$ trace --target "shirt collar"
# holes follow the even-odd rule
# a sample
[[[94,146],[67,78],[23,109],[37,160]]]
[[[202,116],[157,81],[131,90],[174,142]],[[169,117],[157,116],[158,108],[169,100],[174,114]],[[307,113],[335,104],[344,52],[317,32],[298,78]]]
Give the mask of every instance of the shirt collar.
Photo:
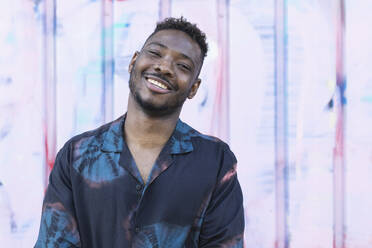
[[[176,125],[176,127],[172,135],[166,144],[168,146],[170,154],[179,154],[191,152],[193,150],[193,146],[191,140],[192,134],[196,131],[179,119]],[[123,130],[126,114],[116,120],[110,123],[108,130],[104,133],[103,142],[100,148],[104,151],[111,152],[121,152],[124,148],[124,139]]]
[[[108,124],[109,126],[108,130],[103,134],[103,139],[101,147],[101,150],[108,152],[120,152],[123,150],[124,146],[124,138],[123,131],[124,123],[126,115],[122,116],[116,120]]]
[[[193,146],[191,140],[191,136],[193,132],[193,129],[179,119],[177,123],[176,127],[169,141],[170,151],[171,154],[180,154],[189,152],[193,151]]]

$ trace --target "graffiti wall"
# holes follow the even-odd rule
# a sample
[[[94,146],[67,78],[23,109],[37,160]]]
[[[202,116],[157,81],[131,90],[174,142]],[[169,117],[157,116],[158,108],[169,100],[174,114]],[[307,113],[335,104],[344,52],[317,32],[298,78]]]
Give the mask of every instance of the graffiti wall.
[[[366,248],[372,246],[371,201],[372,187],[372,77],[369,70],[372,65],[372,31],[370,27],[372,3],[368,1],[334,0],[145,0],[3,0],[0,23],[0,247],[32,247],[37,238],[43,195],[56,153],[68,139],[75,135],[99,126],[124,114],[127,106],[129,61],[155,27],[156,22],[168,16],[178,17],[182,15],[206,32],[210,49],[201,72],[202,83],[195,98],[186,103],[180,118],[202,132],[217,136],[229,143],[238,160],[238,176],[243,190],[245,210],[245,247],[277,248],[281,247],[302,248]]]

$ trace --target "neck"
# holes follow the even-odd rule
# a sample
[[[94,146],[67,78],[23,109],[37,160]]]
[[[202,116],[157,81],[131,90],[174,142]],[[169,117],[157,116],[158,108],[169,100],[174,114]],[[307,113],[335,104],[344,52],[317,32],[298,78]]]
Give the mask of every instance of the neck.
[[[143,110],[137,103],[133,97],[130,93],[128,103],[128,109],[124,127],[124,131],[126,142],[129,144],[137,145],[146,148],[152,148],[162,146],[166,143],[172,134],[174,130],[178,120],[181,111],[176,111],[176,112],[166,116],[156,116],[150,115]]]

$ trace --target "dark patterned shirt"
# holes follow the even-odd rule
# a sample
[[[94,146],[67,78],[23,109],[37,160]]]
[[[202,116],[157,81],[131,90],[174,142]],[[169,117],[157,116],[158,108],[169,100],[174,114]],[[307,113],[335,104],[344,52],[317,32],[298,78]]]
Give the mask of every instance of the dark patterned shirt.
[[[204,247],[243,247],[243,238],[244,222],[241,190],[236,173],[236,158],[227,145],[216,138],[203,135],[179,120],[173,133],[160,153],[145,184],[123,137],[124,116],[95,130],[76,136],[67,142],[57,155],[55,164],[51,173],[43,205],[41,224],[36,248],[65,248],[75,247],[94,248],[157,247],[161,248]]]

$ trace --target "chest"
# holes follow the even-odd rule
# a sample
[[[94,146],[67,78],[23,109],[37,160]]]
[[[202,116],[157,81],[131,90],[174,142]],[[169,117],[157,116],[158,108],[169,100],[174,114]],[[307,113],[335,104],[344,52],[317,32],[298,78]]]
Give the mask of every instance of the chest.
[[[135,162],[143,180],[146,184],[147,178],[148,178],[155,163],[161,151],[162,147],[150,148],[152,149],[146,148],[148,149],[133,146],[129,148],[132,156]]]
[[[132,246],[123,238],[128,237],[122,233],[129,233],[133,235],[138,226],[141,230],[145,230],[148,235],[155,235],[158,229],[167,234],[166,238],[174,234],[174,240],[180,241],[179,237],[187,237],[191,225],[200,225],[200,221],[208,202],[209,196],[213,193],[216,172],[210,167],[206,168],[196,161],[204,161],[200,158],[189,160],[184,157],[175,158],[166,170],[162,171],[156,179],[145,187],[141,186],[132,174],[131,159],[128,155],[126,161],[115,158],[111,161],[124,167],[124,174],[116,180],[108,181],[104,183],[88,184],[86,180],[81,181],[81,175],[76,175],[73,180],[75,187],[74,201],[76,205],[76,213],[81,233],[88,234],[83,237],[90,237],[84,243],[91,242],[95,239],[97,233],[105,235],[104,244],[90,247],[118,247],[118,242],[122,248]],[[106,156],[102,156],[103,161],[95,161],[90,165],[90,169],[104,165],[110,164]],[[150,152],[146,154],[154,159],[144,159],[146,163],[140,165],[149,165],[157,158],[155,153]],[[144,166],[137,166],[140,171],[145,172]],[[112,238],[117,236],[120,241]],[[143,150],[138,155],[144,155]]]

